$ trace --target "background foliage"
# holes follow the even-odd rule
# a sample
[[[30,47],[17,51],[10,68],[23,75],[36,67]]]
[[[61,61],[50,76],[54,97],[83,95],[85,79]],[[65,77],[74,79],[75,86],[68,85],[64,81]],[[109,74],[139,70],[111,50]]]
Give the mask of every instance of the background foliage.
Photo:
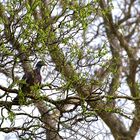
[[[139,79],[140,61],[140,5],[139,0],[92,0],[94,1],[77,0],[73,1],[69,0],[21,0],[1,0],[0,7],[0,85],[0,105],[1,109],[0,128],[1,135],[8,139],[14,138],[29,139],[40,139],[57,140],[64,139],[71,140],[113,139],[120,140],[128,140],[139,139],[140,115],[140,83]],[[43,68],[41,73],[43,78],[41,89],[34,87],[27,96],[27,101],[22,100],[23,94],[19,87],[22,82],[22,75],[33,71],[35,65],[39,60],[42,60],[48,65]],[[10,110],[8,106],[12,104],[12,100],[17,94],[21,94],[21,105],[13,105]]]

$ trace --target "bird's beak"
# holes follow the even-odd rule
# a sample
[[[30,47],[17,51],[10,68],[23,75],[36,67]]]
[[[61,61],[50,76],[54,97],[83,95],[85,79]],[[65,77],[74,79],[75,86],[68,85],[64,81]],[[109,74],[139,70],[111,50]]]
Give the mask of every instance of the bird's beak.
[[[44,62],[44,66],[47,66],[46,62],[45,64]]]

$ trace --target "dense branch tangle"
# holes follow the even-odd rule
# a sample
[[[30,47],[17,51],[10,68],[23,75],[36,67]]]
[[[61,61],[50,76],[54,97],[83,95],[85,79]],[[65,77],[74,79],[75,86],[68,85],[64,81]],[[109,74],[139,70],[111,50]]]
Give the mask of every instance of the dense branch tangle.
[[[1,131],[8,133],[13,131],[17,133],[19,137],[35,139],[39,138],[60,140],[58,139],[96,139],[96,135],[93,130],[97,131],[95,126],[99,121],[100,117],[110,130],[110,137],[119,140],[133,140],[138,132],[140,124],[139,109],[139,50],[139,17],[140,13],[137,0],[124,1],[123,3],[111,1],[103,1],[103,0],[87,2],[83,2],[64,0],[38,0],[16,1],[10,0],[9,2],[0,4],[1,33],[0,36],[1,53],[0,51],[0,71],[10,82],[5,85],[0,85],[2,91],[0,105],[3,118],[1,122]],[[20,77],[22,73],[28,74],[33,72],[33,65],[38,59],[42,59],[48,63],[48,68],[44,78],[44,83],[41,90],[36,93],[36,97],[32,94],[27,96],[27,101],[24,105],[18,106],[14,106],[8,113],[6,118],[4,114],[8,104],[11,104],[12,93],[19,94]],[[13,128],[3,127],[7,116],[15,125]],[[23,115],[24,123],[20,126],[16,126],[16,117]],[[23,107],[29,107],[32,113],[30,115]],[[36,116],[33,106],[35,106],[39,111]],[[121,10],[116,13],[113,11],[116,7]],[[129,126],[125,125],[125,121],[132,122]],[[99,135],[102,139],[104,136],[102,130]],[[35,136],[30,132],[33,130],[35,131]],[[23,112],[19,113],[17,107]],[[127,104],[132,106],[127,108]],[[86,133],[90,131],[93,133]]]

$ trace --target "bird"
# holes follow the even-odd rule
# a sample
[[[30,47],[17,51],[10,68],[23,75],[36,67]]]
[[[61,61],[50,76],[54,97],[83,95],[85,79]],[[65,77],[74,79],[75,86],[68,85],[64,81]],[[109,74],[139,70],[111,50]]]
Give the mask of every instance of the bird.
[[[12,104],[16,105],[20,105],[23,98],[23,102],[26,101],[26,95],[32,92],[32,91],[34,87],[36,88],[37,86],[38,90],[40,85],[41,85],[42,78],[40,72],[41,68],[46,65],[44,61],[39,61],[36,65],[34,70],[32,71],[34,72],[30,72],[23,75],[21,82],[20,86],[19,84],[20,90],[18,91],[20,91],[16,97],[12,100]],[[12,106],[11,104],[10,108],[10,110]],[[20,100],[21,98],[21,102]]]

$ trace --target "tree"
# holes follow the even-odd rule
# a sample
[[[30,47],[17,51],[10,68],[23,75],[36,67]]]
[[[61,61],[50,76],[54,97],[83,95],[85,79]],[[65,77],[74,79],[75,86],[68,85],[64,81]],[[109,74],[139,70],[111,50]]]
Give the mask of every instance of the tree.
[[[79,139],[83,140],[100,139],[133,140],[139,136],[140,118],[140,86],[139,75],[140,51],[139,46],[140,40],[140,36],[139,32],[140,28],[140,8],[138,0],[121,1],[107,0],[79,1],[63,0],[9,0],[0,2],[0,71],[1,75],[0,92],[0,103],[1,111],[0,132],[13,134],[19,138],[24,139],[38,139],[57,140],[70,139],[75,140]],[[23,74],[33,73],[34,65],[40,60],[44,61],[47,65],[42,73],[44,79],[42,83],[41,87],[36,86],[32,86],[27,96],[20,90],[19,85],[26,82],[21,79]],[[17,94],[20,96],[20,105],[12,104],[12,101]],[[13,105],[10,110],[8,105]]]

